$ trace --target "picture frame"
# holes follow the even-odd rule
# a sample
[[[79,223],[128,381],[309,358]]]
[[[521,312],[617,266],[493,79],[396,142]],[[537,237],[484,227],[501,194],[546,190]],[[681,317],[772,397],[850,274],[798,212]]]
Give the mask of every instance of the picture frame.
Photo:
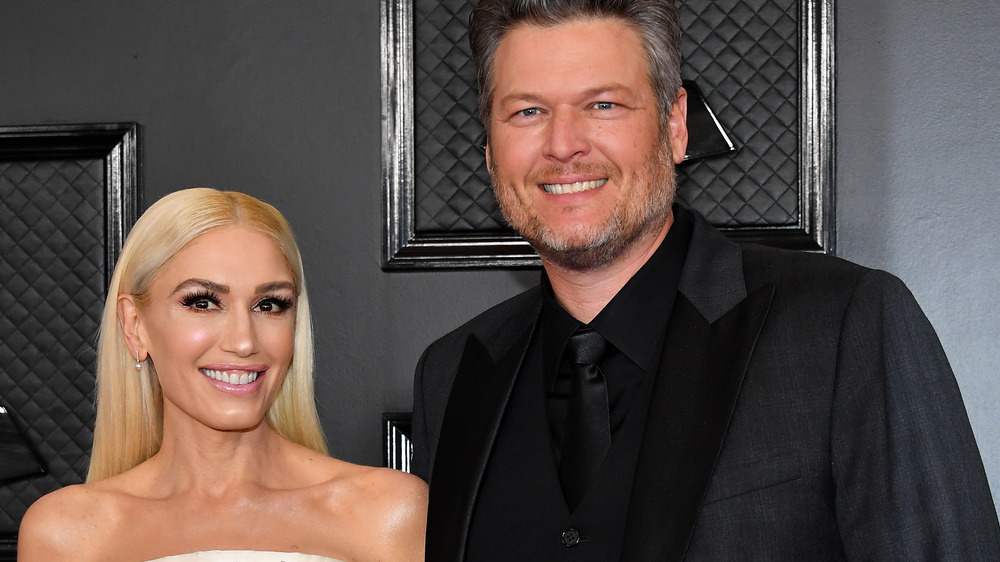
[[[46,347],[46,354],[33,353],[21,360],[0,366],[0,390],[7,413],[17,419],[30,448],[37,454],[44,472],[35,472],[0,484],[0,560],[16,560],[18,523],[24,510],[39,496],[58,487],[82,481],[86,473],[93,419],[93,359],[104,294],[125,238],[140,210],[139,127],[136,123],[0,126],[0,195],[5,199],[0,209],[4,223],[0,238],[6,252],[0,263],[5,272],[17,271],[18,275],[5,274],[0,286],[0,302],[15,303],[26,288],[43,286],[73,306],[57,305],[46,298],[45,305],[55,311],[55,321],[33,317],[41,312],[33,309],[3,324],[14,331],[2,334],[2,356]],[[46,194],[45,202],[58,201],[60,205],[46,206],[30,199],[33,194]],[[62,286],[64,274],[71,264],[74,278]],[[64,291],[93,291],[92,299]],[[47,369],[30,363],[35,360],[51,362]],[[5,305],[3,315],[13,309]]]
[[[737,154],[679,166],[678,199],[703,215],[733,239],[809,251],[835,253],[834,188],[834,19],[833,0],[697,0],[678,2],[685,42],[683,75],[701,86],[710,107],[718,112],[722,128],[736,133]],[[473,3],[461,0],[381,0],[382,82],[382,186],[384,201],[383,270],[538,267],[541,260],[526,242],[502,222],[488,188],[489,181],[472,148],[485,140],[476,119],[463,19]],[[455,172],[434,170],[435,157],[424,153],[429,144],[446,151],[455,149]],[[786,145],[776,164],[767,161],[782,143]],[[768,80],[782,58],[788,63],[769,84]],[[444,209],[444,228],[434,222],[436,209]],[[784,191],[769,193],[773,186],[785,182]],[[437,205],[429,223],[425,207]],[[423,58],[433,59],[425,65],[430,71],[420,71]],[[433,193],[443,184],[444,196]]]
[[[382,417],[383,429],[383,466],[410,473],[413,450],[411,438],[412,422],[412,412],[398,412],[396,413],[383,413]]]

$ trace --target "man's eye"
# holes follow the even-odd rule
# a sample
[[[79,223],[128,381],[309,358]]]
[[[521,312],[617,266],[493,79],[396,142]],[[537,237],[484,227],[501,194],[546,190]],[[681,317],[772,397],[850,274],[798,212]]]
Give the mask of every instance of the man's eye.
[[[538,114],[538,108],[527,108],[517,112],[517,115],[526,117],[530,117],[534,116]]]
[[[594,104],[594,108],[601,110],[608,110],[613,108],[617,105],[612,102],[598,102]]]

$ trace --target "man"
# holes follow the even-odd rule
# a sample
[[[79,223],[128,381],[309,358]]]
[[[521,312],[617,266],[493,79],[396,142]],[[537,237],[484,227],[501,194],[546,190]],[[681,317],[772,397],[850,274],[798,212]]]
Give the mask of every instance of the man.
[[[692,212],[672,205],[675,169],[686,149],[686,94],[680,86],[678,15],[669,0],[483,0],[472,14],[470,33],[480,90],[480,113],[488,133],[487,162],[504,216],[539,252],[544,268],[541,285],[493,308],[428,347],[416,370],[414,414],[414,471],[430,481],[427,560],[1000,560],[1000,526],[957,385],[936,336],[909,292],[897,278],[831,257],[734,244]]]

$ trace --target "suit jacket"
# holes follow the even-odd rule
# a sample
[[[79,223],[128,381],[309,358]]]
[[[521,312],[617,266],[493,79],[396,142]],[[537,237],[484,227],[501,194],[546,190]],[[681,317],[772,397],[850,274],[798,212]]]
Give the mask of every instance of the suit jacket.
[[[627,516],[623,560],[885,560],[1000,560],[1000,529],[982,463],[954,376],[934,331],[905,286],[895,277],[832,257],[734,244],[697,216],[651,399]],[[416,368],[414,402],[414,472],[430,481],[427,560],[463,560],[469,524],[495,437],[540,310],[541,291],[536,287],[491,309],[429,346]]]

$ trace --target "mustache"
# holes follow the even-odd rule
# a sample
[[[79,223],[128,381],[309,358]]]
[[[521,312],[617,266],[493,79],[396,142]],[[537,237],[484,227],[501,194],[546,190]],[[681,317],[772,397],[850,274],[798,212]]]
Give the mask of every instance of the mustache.
[[[568,175],[593,175],[606,178],[610,178],[617,175],[617,168],[607,163],[595,163],[591,164],[575,164],[568,166],[551,166],[530,172],[526,178],[527,183],[532,184],[540,184],[544,183],[551,178]]]

